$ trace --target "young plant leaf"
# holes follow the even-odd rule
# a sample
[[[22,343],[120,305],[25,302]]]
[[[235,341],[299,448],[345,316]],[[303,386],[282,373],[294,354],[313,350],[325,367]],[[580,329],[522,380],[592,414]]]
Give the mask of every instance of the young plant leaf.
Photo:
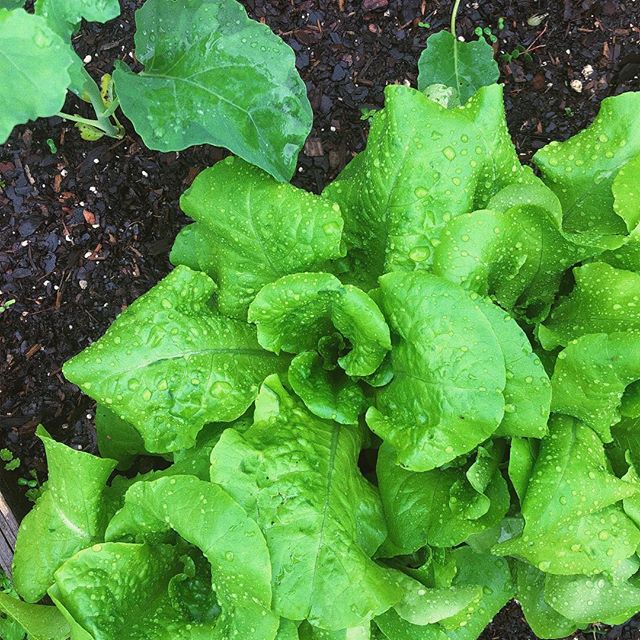
[[[117,64],[113,76],[121,107],[149,148],[164,151],[174,151],[205,143],[225,147],[284,182],[292,177],[300,150],[311,128],[312,114],[304,83],[296,71],[294,52],[264,25],[249,19],[242,5],[234,0],[148,0],[136,13],[136,32],[135,39],[137,58],[146,68],[138,75],[122,63]]]
[[[494,57],[493,49],[482,36],[476,41],[464,42],[460,41],[451,33],[444,30],[431,35],[427,40],[426,48],[422,53],[418,62],[419,73],[418,78],[418,89],[423,91],[431,85],[440,84],[453,89],[457,98],[457,104],[464,105],[481,87],[491,85],[499,80],[499,69]]]
[[[233,421],[245,412],[256,396],[260,384],[267,375],[286,368],[287,362],[261,349],[251,326],[214,313],[208,304],[215,286],[208,276],[180,266],[124,312],[100,340],[65,364],[65,376],[134,427],[142,436],[147,452],[163,453],[191,447],[205,422]]]
[[[69,636],[70,631],[69,626],[58,609],[52,606],[32,604],[25,603],[5,593],[0,593],[0,611],[7,615],[9,619],[20,625],[22,630],[16,637],[2,636],[3,640],[22,640],[27,633],[30,640],[66,640]],[[0,620],[0,631],[2,631],[1,622]]]
[[[19,8],[12,11],[0,8],[0,56],[5,60],[0,67],[0,143],[4,143],[9,136],[14,126],[42,117],[54,116],[62,108],[70,81],[68,69],[72,62],[72,56],[66,43],[50,28],[45,20],[39,16],[32,15]]]
[[[70,39],[83,19],[89,22],[95,22],[104,23],[120,15],[120,6],[118,0],[35,0],[35,14],[43,17],[47,22],[48,26],[66,40]]]

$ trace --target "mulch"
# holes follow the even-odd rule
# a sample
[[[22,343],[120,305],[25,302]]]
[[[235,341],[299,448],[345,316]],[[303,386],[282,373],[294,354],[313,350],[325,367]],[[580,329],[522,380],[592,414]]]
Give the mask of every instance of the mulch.
[[[62,363],[99,337],[122,310],[169,272],[168,251],[177,232],[187,221],[178,208],[178,198],[200,171],[225,156],[224,150],[203,146],[176,153],[158,153],[146,149],[128,122],[125,140],[82,141],[72,126],[55,117],[18,127],[0,150],[0,304],[15,300],[0,316],[0,447],[7,447],[23,462],[13,481],[33,468],[41,479],[47,476],[42,448],[33,435],[40,422],[57,438],[79,449],[95,450],[94,404],[62,377]],[[492,30],[505,88],[507,119],[522,162],[551,140],[565,140],[591,122],[603,98],[640,87],[640,7],[635,0],[488,0],[462,3],[457,32],[470,39],[478,26]],[[366,143],[368,124],[362,113],[382,107],[384,86],[390,83],[416,83],[417,59],[429,34],[448,25],[451,3],[443,0],[247,0],[243,3],[252,17],[265,22],[295,50],[298,68],[306,84],[315,115],[314,127],[302,153],[293,183],[318,193]],[[132,63],[135,0],[121,0],[123,16],[107,25],[86,25],[75,38],[75,45],[95,78],[111,70],[115,58]],[[484,640],[533,640],[516,605],[508,606],[482,636]],[[596,639],[639,640],[640,623],[595,633]],[[83,113],[84,106],[70,98],[65,111]],[[575,638],[594,639],[593,632]]]

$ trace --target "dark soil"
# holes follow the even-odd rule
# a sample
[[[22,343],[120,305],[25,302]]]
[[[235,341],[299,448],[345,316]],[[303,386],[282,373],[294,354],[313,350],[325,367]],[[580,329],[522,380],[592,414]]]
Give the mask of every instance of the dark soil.
[[[169,272],[168,249],[186,219],[179,211],[178,198],[199,171],[222,158],[224,151],[204,146],[177,153],[157,153],[144,147],[128,122],[126,139],[83,142],[70,124],[54,118],[18,127],[0,152],[0,304],[15,300],[0,316],[0,447],[8,447],[23,463],[17,478],[33,468],[44,479],[46,466],[34,430],[42,422],[56,438],[80,449],[94,450],[93,403],[61,376],[62,363],[99,337],[125,307]],[[494,45],[499,56],[525,50],[516,60],[501,62],[509,125],[523,162],[551,139],[564,140],[590,123],[603,97],[640,88],[640,6],[633,0],[487,0],[462,4],[457,31],[471,38],[475,27],[490,27],[498,40]],[[452,2],[441,0],[248,0],[243,3],[253,17],[265,22],[295,49],[299,71],[306,82],[316,121],[301,158],[294,183],[318,193],[366,142],[368,123],[361,119],[361,109],[380,108],[385,84],[406,82],[415,85],[418,57],[429,34],[447,25]],[[111,70],[115,58],[132,62],[133,12],[140,1],[121,0],[123,15],[108,25],[88,25],[74,41],[81,56],[90,55],[89,70],[96,78]],[[486,640],[525,640],[533,638],[516,605],[508,606],[482,636]],[[623,627],[574,637],[640,640],[640,624],[632,622]],[[83,113],[83,106],[70,99],[65,111]],[[582,81],[581,94],[570,87],[571,80]],[[546,14],[536,26],[529,18]]]

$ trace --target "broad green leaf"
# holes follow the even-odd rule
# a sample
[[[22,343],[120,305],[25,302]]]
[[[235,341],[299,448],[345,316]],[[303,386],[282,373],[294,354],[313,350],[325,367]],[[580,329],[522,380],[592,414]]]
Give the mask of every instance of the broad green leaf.
[[[180,200],[181,209],[197,222],[181,231],[171,252],[171,262],[206,272],[219,286],[219,306],[222,314],[245,319],[249,304],[263,286],[287,274],[320,269],[330,260],[338,258],[343,253],[340,246],[343,223],[338,205],[287,184],[281,184],[260,170],[236,158],[228,158],[201,172]]]
[[[518,438],[514,437],[511,440],[508,468],[509,477],[521,503],[523,503],[530,480],[531,476],[539,450],[539,444],[537,440],[525,438]]]
[[[600,257],[600,260],[616,268],[636,272],[640,272],[640,233],[637,232],[629,236],[628,242],[616,250],[604,252]]]
[[[0,0],[0,9],[5,9],[10,10],[23,7],[27,0]]]
[[[12,636],[6,635],[1,636],[3,640],[22,640],[26,632],[30,640],[66,640],[70,634],[69,626],[60,612],[53,606],[30,604],[20,601],[5,593],[0,593],[0,611],[7,615],[9,619],[19,626],[18,634]],[[6,621],[0,621],[0,632],[4,631],[1,624]]]
[[[391,347],[389,328],[378,306],[366,293],[351,285],[344,285],[333,275],[326,273],[298,273],[285,276],[263,287],[249,307],[248,320],[256,324],[258,340],[264,348],[277,353],[281,351],[296,353],[315,349],[322,338],[334,333],[334,328],[348,339],[352,348],[348,353],[338,358],[338,362],[349,376],[366,376],[374,373]]]
[[[573,633],[579,625],[563,616],[550,606],[545,599],[545,581],[546,575],[531,565],[521,562],[517,562],[515,568],[517,589],[515,596],[521,606],[527,622],[535,634],[542,638],[565,638]]]
[[[120,8],[118,0],[35,0],[35,13],[43,17],[47,22],[48,26],[67,41],[78,27],[83,18],[87,21],[104,23],[120,15]]]
[[[621,624],[636,614],[640,609],[640,587],[630,582],[615,583],[605,576],[547,576],[544,595],[546,601],[563,616],[582,624],[587,624],[600,620],[606,624]]]
[[[322,420],[310,414],[285,391],[276,376],[267,379],[256,402],[255,423],[244,435],[232,430],[225,431],[212,453],[211,479],[225,488],[256,520],[265,534],[273,565],[274,610],[284,617],[296,620],[306,619],[313,625],[331,631],[362,625],[397,602],[401,595],[396,585],[388,580],[387,570],[369,559],[383,540],[371,537],[371,532],[386,533],[378,495],[358,471],[357,462],[361,446],[361,436],[358,430]],[[353,577],[357,575],[357,588],[354,589]]]
[[[628,230],[625,220],[615,210],[612,186],[619,172],[629,161],[640,153],[640,93],[630,92],[603,100],[599,114],[591,126],[565,142],[552,142],[534,155],[534,162],[540,168],[544,182],[559,196],[563,209],[563,227],[576,241],[604,248],[616,248],[623,242]]]
[[[522,505],[525,526],[522,535],[497,545],[492,552],[502,555],[510,555],[526,560],[545,572],[563,575],[580,573],[593,574],[603,571],[613,571],[623,560],[632,555],[640,541],[640,532],[616,503],[636,493],[637,487],[614,476],[609,470],[602,443],[593,430],[573,418],[558,415],[550,423],[550,434],[542,440],[541,446]]]
[[[62,108],[70,81],[68,69],[72,62],[72,57],[65,42],[49,27],[44,19],[39,16],[28,14],[21,7],[10,11],[0,7],[0,58],[4,61],[0,65],[0,143],[4,143],[9,136],[14,126],[42,117],[54,116]]]
[[[464,107],[448,110],[430,100],[419,91],[394,85],[386,88],[386,107],[374,117],[367,147],[323,193],[340,205],[345,224],[344,235],[352,270],[349,276],[353,282],[366,289],[374,287],[378,276],[386,271],[428,269],[432,261],[434,248],[446,223],[453,217],[484,207],[492,196],[508,184],[523,180],[528,175],[521,168],[505,123],[501,86],[484,87]]]
[[[380,278],[383,311],[392,329],[399,336],[392,350],[394,377],[391,383],[377,394],[376,405],[367,411],[367,423],[374,432],[394,447],[399,463],[406,468],[418,471],[434,469],[471,450],[495,431],[503,418],[505,401],[502,393],[506,384],[505,362],[501,348],[491,323],[467,292],[443,279],[427,273],[392,273]]]
[[[37,432],[45,447],[49,472],[47,487],[33,509],[24,519],[18,533],[13,564],[13,577],[17,593],[29,602],[38,602],[53,583],[54,572],[68,557],[102,539],[110,514],[103,499],[106,483],[117,463],[113,460],[99,458],[56,442],[40,427]]]
[[[573,416],[580,419],[597,433],[604,442],[612,441],[611,427],[621,420],[620,408],[625,389],[631,384],[640,380],[640,335],[624,333],[585,335],[573,341],[559,354],[552,379],[553,389],[553,411]]]
[[[560,204],[554,193],[538,182],[532,184],[510,185],[498,193],[488,204],[489,209],[461,215],[451,220],[444,229],[441,242],[435,250],[433,267],[435,273],[482,295],[490,295],[504,308],[517,312],[535,320],[546,317],[565,270],[590,253],[564,238],[559,227]]]
[[[145,454],[144,443],[139,433],[128,423],[117,416],[114,412],[102,405],[98,405],[96,409],[95,426],[98,446],[101,456],[117,460],[119,469],[125,469],[129,468],[137,455]]]
[[[576,284],[572,292],[558,304],[545,324],[539,327],[539,338],[544,348],[550,350],[559,345],[565,346],[572,340],[591,333],[610,333],[627,331],[634,334],[640,334],[640,274],[615,268],[600,262],[595,262],[573,269]]]
[[[470,535],[481,532],[498,524],[509,508],[509,492],[505,481],[497,468],[483,493],[489,504],[487,512],[480,517],[466,518],[464,504],[458,504],[454,510],[451,501],[453,488],[467,480],[464,469],[448,468],[418,473],[405,470],[395,464],[394,453],[386,443],[380,448],[377,465],[377,471],[380,493],[386,516],[390,540],[402,555],[412,553],[428,544],[437,547],[452,547],[464,542]]]
[[[384,638],[391,640],[448,640],[448,637],[444,630],[437,624],[422,626],[414,625],[403,619],[392,609],[375,618],[375,623],[382,632]]]
[[[281,181],[287,182],[294,173],[298,154],[311,128],[312,110],[306,95],[306,88],[296,69],[294,52],[265,25],[249,19],[242,5],[234,0],[148,0],[136,13],[135,55],[146,69],[137,75],[122,63],[117,64],[113,77],[122,109],[149,148],[164,151],[174,151],[205,143],[225,147],[249,162],[261,167]]]
[[[465,104],[481,87],[497,83],[499,76],[499,69],[494,57],[493,49],[482,36],[477,41],[461,42],[451,33],[443,30],[430,36],[418,62],[419,73],[418,78],[418,87],[421,91],[433,84],[441,84],[454,89],[458,104]]]
[[[275,640],[299,640],[298,628],[297,623],[283,618],[280,621],[280,625]]]
[[[636,229],[640,223],[640,206],[638,202],[638,195],[640,188],[640,152],[635,157],[629,160],[618,172],[612,184],[612,191],[614,198],[614,210],[624,221],[630,234]]]
[[[274,638],[280,622],[271,612],[271,568],[266,542],[258,526],[232,498],[219,486],[188,476],[174,476],[133,485],[126,494],[124,507],[113,519],[107,532],[107,539],[114,540],[128,536],[150,540],[159,533],[174,530],[180,537],[201,550],[211,566],[211,578],[222,612],[216,626],[216,632],[211,638],[220,639],[236,636],[244,629],[255,627],[260,638],[270,640]]]
[[[299,640],[370,640],[371,636],[371,624],[367,623],[356,627],[335,631],[328,631],[314,627],[306,622],[303,622],[298,630]]]
[[[342,370],[327,370],[323,367],[322,359],[318,353],[310,351],[304,351],[293,359],[288,372],[288,381],[295,393],[301,398],[308,409],[317,416],[343,424],[358,424],[358,418],[366,409],[366,399],[363,392],[356,382],[345,376]]]
[[[67,378],[130,424],[140,433],[149,452],[161,453],[188,448],[194,444],[197,434],[206,422],[231,421],[243,414],[255,398],[259,385],[267,375],[285,367],[287,363],[260,348],[253,329],[244,323],[215,314],[208,305],[215,286],[207,275],[179,266],[151,290],[132,304],[111,326],[102,338],[65,364],[64,373]]]

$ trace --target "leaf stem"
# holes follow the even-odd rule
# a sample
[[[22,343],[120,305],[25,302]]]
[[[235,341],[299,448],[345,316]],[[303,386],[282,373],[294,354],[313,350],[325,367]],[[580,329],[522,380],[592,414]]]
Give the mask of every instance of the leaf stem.
[[[450,28],[454,41],[453,47],[454,65],[454,72],[458,91],[460,91],[459,69],[458,58],[458,42],[456,30],[456,24],[457,16],[461,0],[455,0],[451,16]]]
[[[107,136],[115,138],[121,137],[120,133],[116,128],[111,125],[108,127],[103,126],[103,121],[90,119],[62,112],[58,112],[56,115],[66,120],[83,124],[96,128],[104,132]]]

